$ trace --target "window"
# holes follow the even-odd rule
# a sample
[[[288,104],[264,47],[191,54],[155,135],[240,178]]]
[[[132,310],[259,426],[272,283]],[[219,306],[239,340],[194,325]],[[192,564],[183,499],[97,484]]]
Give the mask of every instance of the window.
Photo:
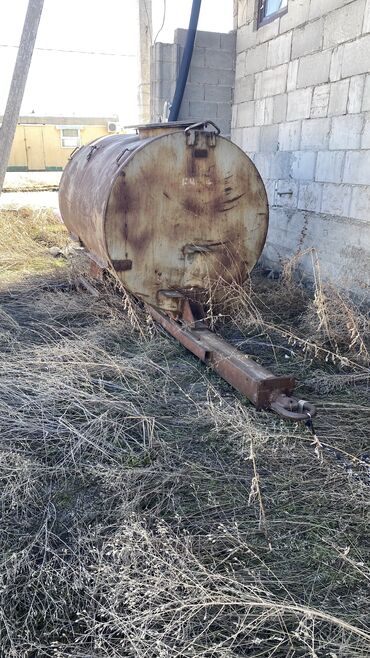
[[[258,0],[258,26],[265,24],[273,20],[279,16],[287,12],[288,8],[288,0]]]
[[[80,146],[80,132],[79,128],[61,128],[61,144],[62,148],[75,148]]]

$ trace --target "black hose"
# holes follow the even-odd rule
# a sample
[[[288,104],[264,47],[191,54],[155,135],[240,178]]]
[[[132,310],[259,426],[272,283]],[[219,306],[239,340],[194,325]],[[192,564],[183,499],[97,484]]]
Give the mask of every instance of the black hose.
[[[169,121],[176,121],[178,117],[188,76],[193,50],[201,4],[201,0],[193,0],[192,7],[186,41],[182,58],[174,96],[169,115]]]

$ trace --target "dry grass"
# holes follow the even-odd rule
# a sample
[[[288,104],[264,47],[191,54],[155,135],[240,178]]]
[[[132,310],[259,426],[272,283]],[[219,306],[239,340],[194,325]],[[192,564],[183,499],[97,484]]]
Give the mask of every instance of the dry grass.
[[[227,294],[231,317],[222,326],[223,334],[278,372],[294,371],[299,381],[298,393],[318,403],[317,429],[320,449],[303,426],[284,423],[270,413],[260,413],[151,324],[139,308],[110,285],[100,285],[98,299],[74,287],[74,269],[63,259],[64,267],[54,268],[47,250],[51,242],[65,249],[68,243],[60,226],[52,219],[32,218],[25,212],[16,217],[11,239],[0,245],[9,265],[10,278],[2,277],[0,347],[0,477],[1,481],[0,572],[0,656],[26,658],[191,657],[364,658],[370,655],[369,601],[370,585],[368,526],[370,476],[368,446],[369,409],[365,353],[342,338],[330,342],[322,331],[320,309],[314,317],[315,300],[301,285],[287,279],[272,282],[257,273],[250,285]],[[358,331],[362,331],[363,313],[350,306]],[[35,248],[44,267],[31,268]],[[337,326],[330,315],[330,332]]]
[[[3,188],[3,192],[28,192],[51,191],[57,191],[59,188],[59,179],[62,172],[8,172],[6,176]]]
[[[23,207],[15,209],[0,210],[0,283],[19,280],[28,275],[40,272],[52,271],[61,265],[61,260],[54,258],[46,249],[55,246],[65,249],[68,243],[68,236],[64,226],[53,211],[45,208],[35,209]]]

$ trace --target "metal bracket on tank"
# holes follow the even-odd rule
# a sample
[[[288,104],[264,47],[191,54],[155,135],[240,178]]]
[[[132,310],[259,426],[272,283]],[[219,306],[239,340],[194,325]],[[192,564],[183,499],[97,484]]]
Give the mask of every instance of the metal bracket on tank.
[[[198,129],[205,128],[209,125],[213,126],[216,130],[216,134],[219,135],[221,131],[220,130],[219,128],[213,121],[209,120],[204,120],[206,121],[199,122],[191,125],[185,128],[184,131],[185,133],[189,133],[190,131]]]
[[[71,160],[73,156],[74,156],[76,152],[82,148],[82,146],[76,146],[71,153],[68,158],[68,160]]]
[[[186,142],[188,146],[194,146],[197,141],[197,132],[202,130],[206,133],[207,137],[207,142],[209,146],[216,146],[216,138],[221,132],[219,128],[213,121],[209,120],[205,120],[191,125],[185,128],[184,132],[186,136]],[[214,127],[215,131],[207,131],[203,130],[210,125]]]
[[[93,155],[99,148],[99,146],[97,145],[92,145],[86,157],[86,160],[89,161]]]

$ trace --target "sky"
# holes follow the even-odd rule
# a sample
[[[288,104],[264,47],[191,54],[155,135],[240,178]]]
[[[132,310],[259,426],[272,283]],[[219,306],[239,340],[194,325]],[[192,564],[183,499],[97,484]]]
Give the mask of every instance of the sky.
[[[137,103],[137,85],[138,13],[136,0],[54,0],[45,0],[36,44],[20,114],[53,115],[118,116],[123,126],[138,122]],[[24,0],[1,0],[2,18],[0,24],[0,116],[4,111],[17,51],[19,42],[28,2]],[[187,28],[191,9],[191,0],[153,0],[153,40],[161,26],[165,10],[165,23],[156,41],[172,42],[175,28]],[[233,0],[203,0],[198,26],[200,30],[227,32],[232,29],[232,10]]]

